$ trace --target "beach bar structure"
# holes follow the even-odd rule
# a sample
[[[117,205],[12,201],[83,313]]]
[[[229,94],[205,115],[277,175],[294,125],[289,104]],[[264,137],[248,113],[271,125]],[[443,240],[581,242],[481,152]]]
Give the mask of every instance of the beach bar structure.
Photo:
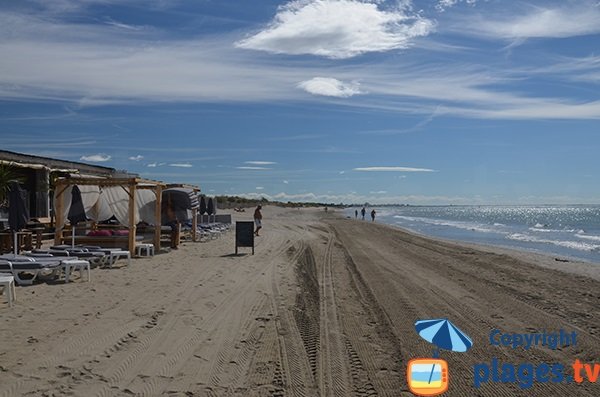
[[[84,191],[90,191],[89,187],[100,197],[103,189],[108,190],[121,190],[127,194],[127,208],[118,208],[122,219],[127,218],[128,236],[128,250],[135,253],[136,235],[136,226],[139,220],[139,209],[137,205],[140,200],[138,192],[143,191],[153,192],[154,200],[148,203],[153,206],[154,234],[154,246],[159,248],[161,236],[161,212],[162,192],[166,185],[162,182],[144,179],[136,177],[118,178],[69,177],[56,179],[55,200],[54,199],[56,217],[55,244],[61,244],[63,239],[63,231],[68,210],[65,206],[66,202],[70,203],[68,195],[70,195],[72,186],[77,186]],[[111,208],[99,198],[93,205],[96,212],[102,211],[100,207],[104,208],[105,215]]]
[[[72,161],[63,160],[15,152],[0,150],[0,165],[8,167],[21,184],[27,193],[27,205],[31,218],[47,218],[51,217],[52,199],[51,175],[65,176],[71,174],[78,174],[82,176],[110,177],[121,176],[125,176],[123,171],[118,171],[112,168]],[[130,173],[128,176],[134,177]]]

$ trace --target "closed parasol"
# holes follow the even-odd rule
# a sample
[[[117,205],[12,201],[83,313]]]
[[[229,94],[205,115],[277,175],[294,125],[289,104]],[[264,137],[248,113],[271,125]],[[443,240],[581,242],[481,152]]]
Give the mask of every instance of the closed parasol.
[[[11,181],[9,185],[10,190],[8,195],[9,201],[9,226],[14,234],[14,254],[17,254],[18,248],[18,241],[17,233],[24,228],[29,220],[29,211],[26,204],[26,193],[16,181]]]

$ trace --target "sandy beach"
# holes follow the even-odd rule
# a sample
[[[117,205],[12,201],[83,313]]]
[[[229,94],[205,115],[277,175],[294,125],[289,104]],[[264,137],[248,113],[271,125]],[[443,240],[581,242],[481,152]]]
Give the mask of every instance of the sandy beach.
[[[473,388],[473,366],[496,358],[508,363],[561,363],[569,367],[575,359],[596,363],[600,354],[600,265],[556,262],[554,258],[429,239],[383,225],[351,220],[317,209],[285,209],[271,206],[264,208],[264,229],[257,240],[255,256],[242,247],[240,255],[234,256],[234,232],[206,243],[186,243],[171,253],[133,260],[130,269],[121,260],[117,269],[92,269],[92,282],[44,282],[17,288],[17,304],[12,308],[0,303],[0,396],[306,396],[410,396],[405,375],[409,359],[432,356],[432,347],[415,333],[414,322],[419,319],[448,317],[471,337],[475,345],[466,353],[441,352],[451,370],[449,396],[599,396],[599,384],[537,383],[525,391],[515,383],[489,382]],[[490,345],[489,335],[493,328],[509,333],[576,331],[577,345],[554,350],[537,346],[528,350]],[[234,215],[239,220],[250,220],[252,211]]]

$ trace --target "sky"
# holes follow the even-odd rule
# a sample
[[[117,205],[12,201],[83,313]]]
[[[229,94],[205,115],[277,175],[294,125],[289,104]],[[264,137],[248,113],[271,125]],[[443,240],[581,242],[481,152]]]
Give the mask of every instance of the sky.
[[[295,0],[291,1],[155,0],[0,0],[0,149],[125,169],[150,179],[199,185],[205,194],[240,195],[286,201],[310,201],[342,203],[485,204],[600,203],[600,1],[416,0]]]

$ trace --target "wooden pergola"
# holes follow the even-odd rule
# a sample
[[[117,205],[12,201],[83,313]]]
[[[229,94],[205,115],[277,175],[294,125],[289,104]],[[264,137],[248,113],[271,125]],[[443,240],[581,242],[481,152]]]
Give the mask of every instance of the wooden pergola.
[[[154,245],[157,250],[160,249],[161,227],[161,212],[162,190],[166,186],[163,182],[144,179],[136,177],[118,178],[70,177],[71,178],[57,178],[55,191],[56,195],[55,203],[56,225],[65,225],[62,196],[67,188],[71,186],[80,185],[104,187],[122,187],[129,197],[128,206],[128,213],[129,221],[127,225],[129,229],[128,238],[128,248],[131,253],[135,253],[136,235],[136,228],[135,219],[136,205],[135,194],[138,189],[152,190],[156,197],[154,239]],[[55,231],[55,244],[61,244],[62,234],[63,230],[57,227]]]

